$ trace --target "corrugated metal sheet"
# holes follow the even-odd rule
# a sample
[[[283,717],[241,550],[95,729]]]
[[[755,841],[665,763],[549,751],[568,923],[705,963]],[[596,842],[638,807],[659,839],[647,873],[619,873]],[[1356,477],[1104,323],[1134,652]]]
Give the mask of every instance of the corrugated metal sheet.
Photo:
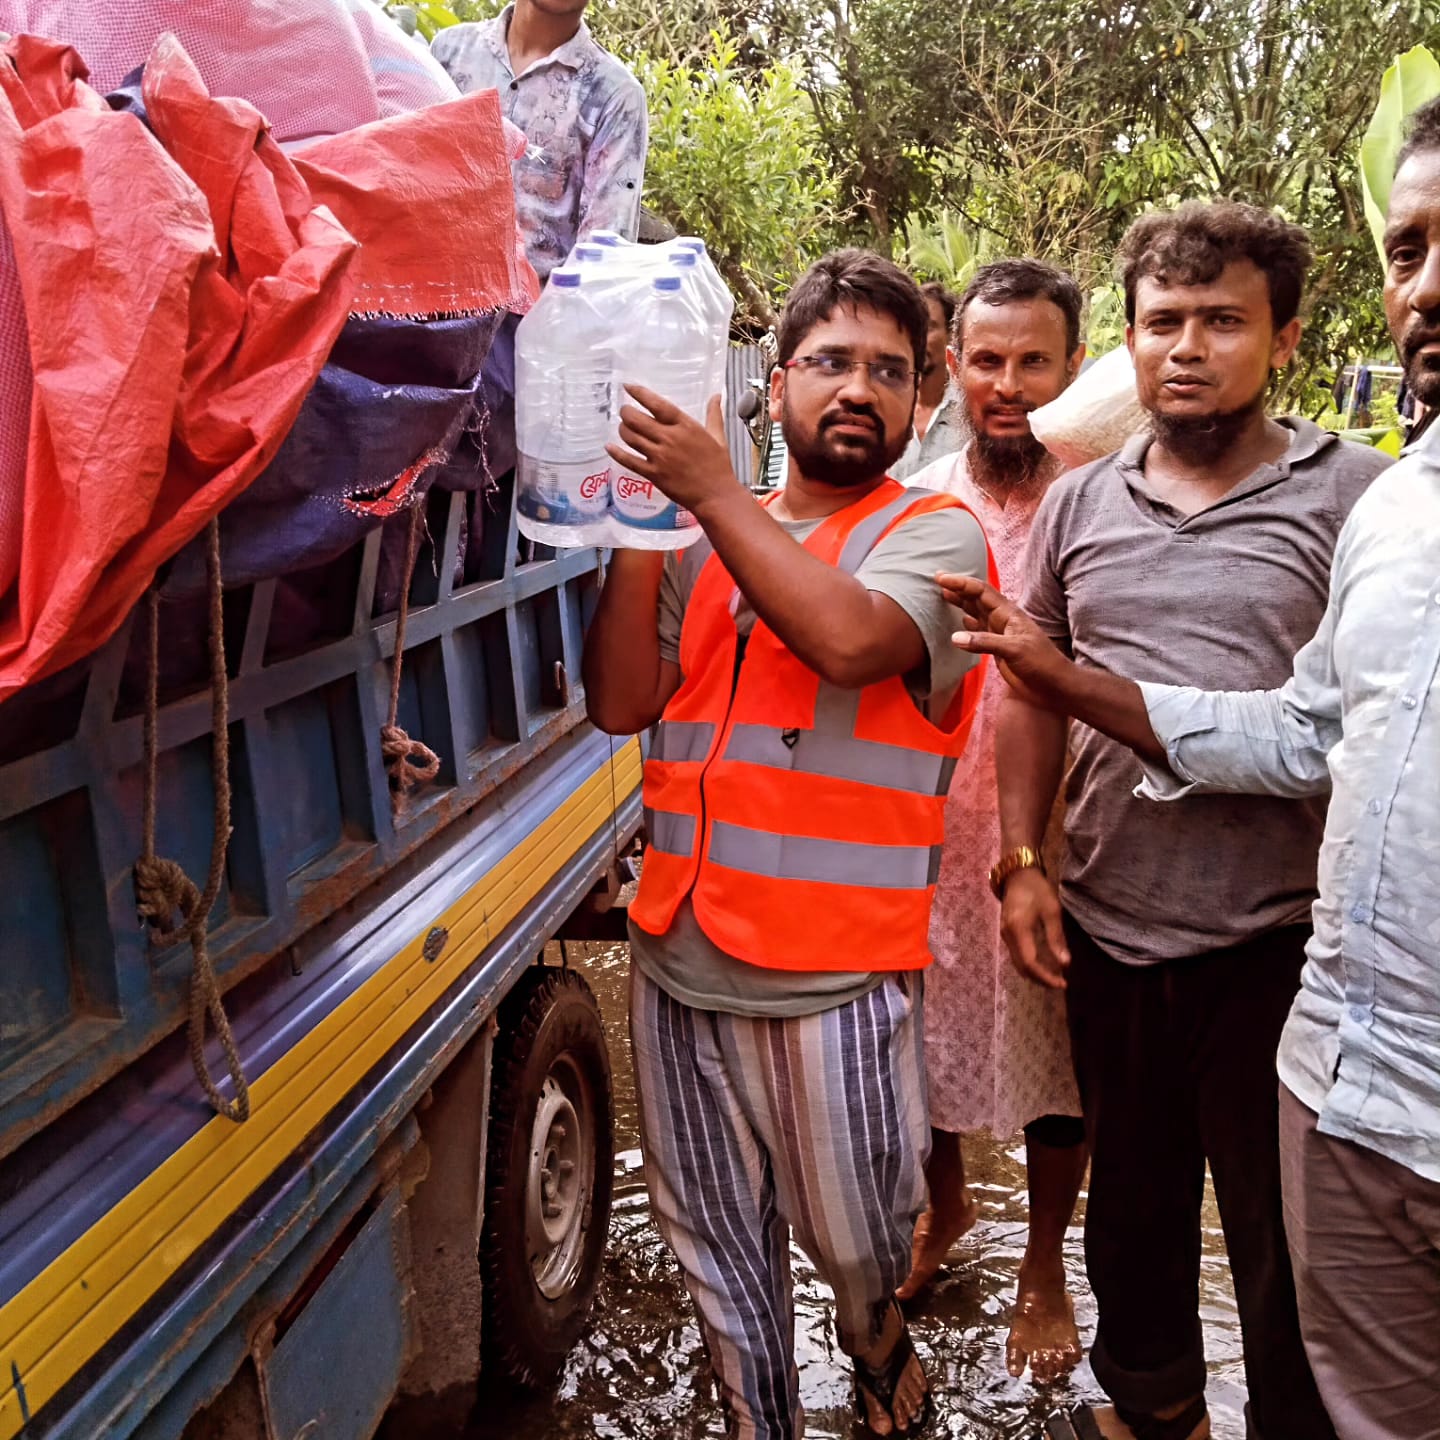
[[[752,484],[756,477],[759,458],[757,450],[744,423],[736,413],[736,403],[754,381],[763,379],[766,373],[766,362],[759,346],[754,344],[738,345],[729,346],[726,369],[726,385],[727,405],[724,419],[727,445],[736,474],[745,484]]]
[[[763,491],[783,488],[788,470],[788,450],[779,426],[775,425],[771,429],[763,463],[763,472],[758,478],[757,489]]]

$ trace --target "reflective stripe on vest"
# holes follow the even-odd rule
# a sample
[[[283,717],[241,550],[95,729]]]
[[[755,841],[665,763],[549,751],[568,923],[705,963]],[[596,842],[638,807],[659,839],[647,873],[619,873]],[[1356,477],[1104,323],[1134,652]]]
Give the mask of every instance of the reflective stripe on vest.
[[[707,857],[712,864],[773,878],[898,890],[924,890],[935,883],[940,863],[941,847],[879,846],[775,833],[719,821],[713,822]]]
[[[946,794],[959,757],[935,754],[861,738],[855,736],[862,691],[846,690],[821,682],[818,687],[812,727],[800,732],[748,723],[734,725],[724,751],[725,758],[792,772],[821,775],[925,795]]]
[[[858,523],[847,538],[836,563],[836,568],[847,574],[855,574],[889,527],[911,506],[923,498],[933,498],[936,492],[923,488],[906,488],[901,495]]]
[[[694,816],[655,810],[646,806],[644,810],[644,819],[650,846],[661,853],[687,857],[693,854],[696,841],[697,822]]]
[[[665,721],[660,724],[650,752],[653,759],[667,762],[704,761],[715,739],[716,725],[706,722],[683,722]]]

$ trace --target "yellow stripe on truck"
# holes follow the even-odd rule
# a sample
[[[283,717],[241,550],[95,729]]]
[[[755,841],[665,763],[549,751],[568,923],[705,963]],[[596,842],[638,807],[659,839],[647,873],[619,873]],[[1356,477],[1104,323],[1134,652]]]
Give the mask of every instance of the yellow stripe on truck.
[[[252,1116],[243,1126],[216,1117],[149,1175],[0,1310],[0,1440],[12,1440],[23,1429],[24,1411],[34,1416],[141,1309],[444,993],[494,938],[525,909],[575,853],[577,837],[586,841],[606,823],[618,798],[628,797],[641,780],[639,742],[630,742],[449,908],[251,1084]],[[432,965],[422,958],[423,938],[435,924],[451,932],[442,957]]]

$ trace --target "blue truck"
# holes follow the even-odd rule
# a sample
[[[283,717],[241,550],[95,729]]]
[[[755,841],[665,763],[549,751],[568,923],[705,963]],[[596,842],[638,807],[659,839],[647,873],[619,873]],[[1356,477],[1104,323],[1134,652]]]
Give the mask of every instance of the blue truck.
[[[0,1439],[360,1440],[373,1434],[395,1396],[468,1394],[484,1370],[530,1384],[553,1377],[580,1330],[597,1281],[611,1198],[610,1072],[597,1008],[581,977],[542,953],[553,938],[595,932],[640,825],[640,745],[603,736],[587,723],[577,681],[583,630],[599,589],[602,555],[531,547],[516,535],[513,491],[484,497],[436,491],[428,497],[428,546],[460,554],[467,504],[486,504],[485,535],[459,568],[419,559],[404,625],[379,590],[381,531],[328,564],[224,591],[230,840],[205,937],[235,1047],[233,1075],[212,1030],[198,1057],[186,1041],[194,955],[184,940],[166,945],[136,915],[135,864],[144,846],[148,717],[152,720],[155,850],[203,878],[215,836],[215,732],[204,660],[204,603],[160,603],[155,625],[167,656],[201,658],[165,678],[147,712],[146,606],[92,657],[0,704]],[[440,758],[439,771],[395,809],[381,749],[398,629],[403,635],[399,720]],[[226,1107],[247,1089],[248,1119],[219,1114],[197,1079],[197,1059]],[[299,608],[313,620],[302,634],[278,621]]]

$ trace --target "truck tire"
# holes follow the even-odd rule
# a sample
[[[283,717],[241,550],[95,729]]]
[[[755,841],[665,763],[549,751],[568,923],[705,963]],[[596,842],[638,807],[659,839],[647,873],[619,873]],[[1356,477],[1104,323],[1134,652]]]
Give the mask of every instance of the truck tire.
[[[483,1369],[487,1376],[534,1389],[553,1383],[583,1330],[598,1283],[610,1217],[613,1177],[612,1090],[609,1058],[597,1003],[586,981],[569,969],[538,967],[526,973],[501,1006],[495,1045],[480,1261],[484,1288]]]

